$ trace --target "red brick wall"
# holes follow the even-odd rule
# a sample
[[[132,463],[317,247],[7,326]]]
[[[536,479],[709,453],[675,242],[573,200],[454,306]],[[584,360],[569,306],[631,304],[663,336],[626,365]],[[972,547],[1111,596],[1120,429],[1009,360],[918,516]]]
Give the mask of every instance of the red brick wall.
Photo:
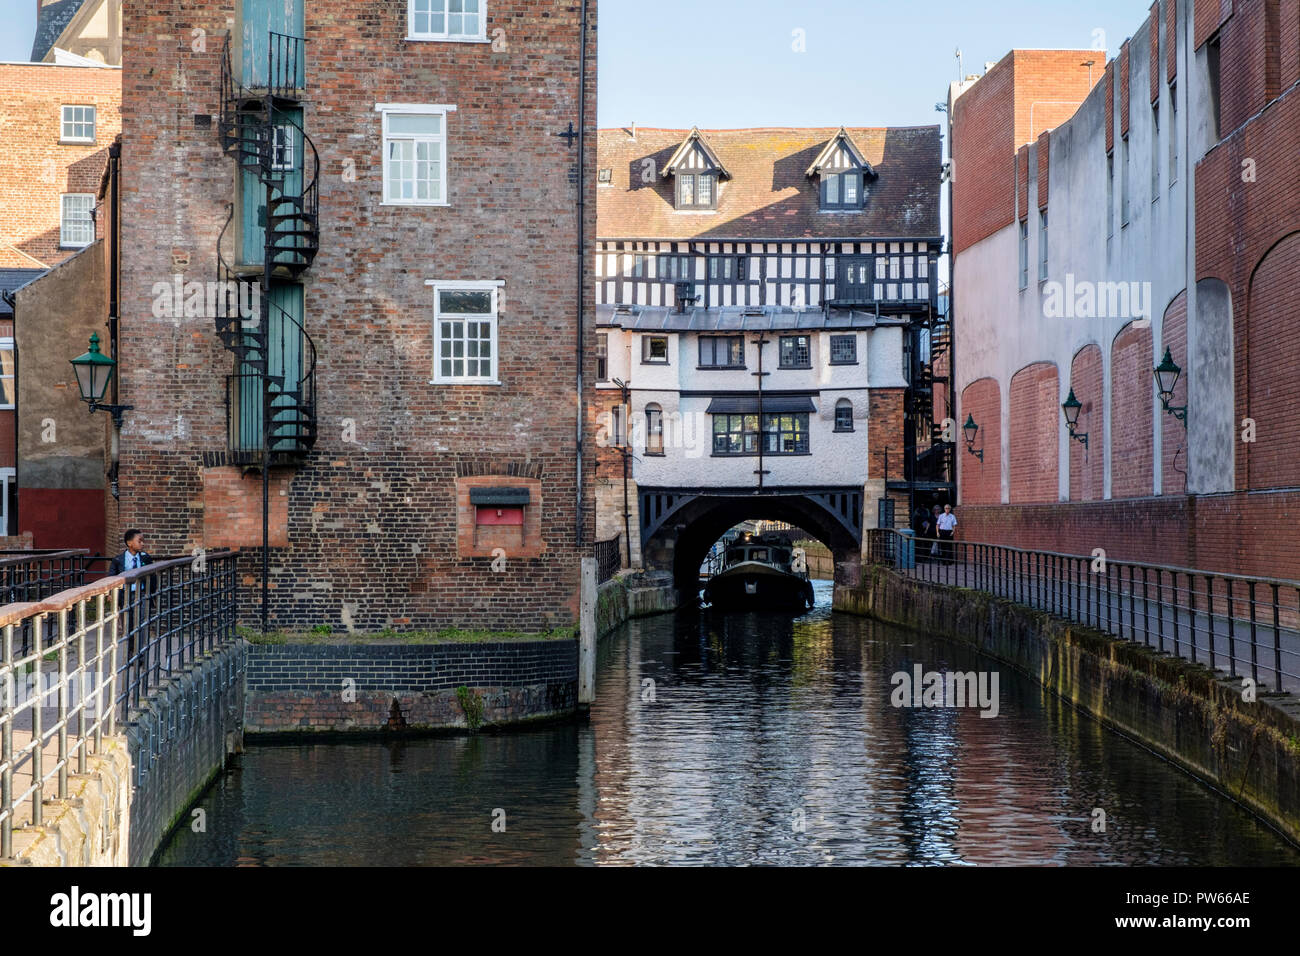
[[[1162,20],[1160,16],[1160,2],[1156,0],[1150,10],[1150,14],[1147,22],[1150,32],[1149,57],[1149,84],[1150,102],[1154,103],[1159,99],[1160,81],[1160,57]],[[1172,42],[1172,33],[1169,40]]]
[[[0,88],[5,91],[5,102],[0,114],[0,197],[0,267],[27,268],[53,267],[75,253],[77,249],[59,249],[62,193],[97,193],[107,160],[107,150],[120,130],[121,71],[117,69],[17,64],[0,64]],[[61,144],[61,105],[96,105],[96,142],[88,145]]]
[[[1204,496],[1178,496],[1074,504],[988,507],[962,506],[958,534],[963,540],[1008,544],[1025,548],[1087,555],[1096,547],[1105,548],[1108,558],[1229,573],[1295,580],[1300,579],[1300,549],[1277,529],[1300,522],[1300,491]]]
[[[239,467],[204,468],[201,477],[203,501],[203,545],[208,548],[260,548],[262,543],[262,481],[258,474],[243,474]],[[288,512],[289,478],[288,474],[272,474],[269,490],[269,539],[272,547],[283,548],[288,546]]]
[[[1292,90],[1227,138],[1198,164],[1196,202],[1198,279],[1219,278],[1228,286],[1233,304],[1236,423],[1249,416],[1257,420],[1259,442],[1253,445],[1237,441],[1237,489],[1244,490],[1262,478],[1266,484],[1300,485],[1300,469],[1295,462],[1263,462],[1257,457],[1269,442],[1288,444],[1295,432],[1273,431],[1274,423],[1250,412],[1253,401],[1268,401],[1267,396],[1294,390],[1294,370],[1300,361],[1300,344],[1293,335],[1295,310],[1278,312],[1276,277],[1293,255],[1291,241],[1277,245],[1300,229],[1300,190],[1291,186],[1300,181],[1300,91]],[[1272,340],[1286,353],[1268,356],[1265,349],[1255,350],[1251,343]],[[1252,160],[1255,173],[1254,182],[1243,181],[1243,161]],[[1265,470],[1251,479],[1252,459]],[[1263,310],[1257,319],[1253,314],[1252,300]],[[1265,262],[1273,246],[1278,259]],[[1256,357],[1265,367],[1251,367]]]
[[[1219,27],[1233,12],[1233,0],[1194,0],[1194,46],[1198,50],[1214,33]]]
[[[1178,29],[1177,22],[1179,0],[1165,0],[1166,18],[1166,78],[1170,83],[1177,77]]]
[[[953,185],[954,249],[959,253],[1011,223],[1015,214],[1012,206],[1014,169],[1007,162],[1018,146],[1014,134],[1014,57],[1009,54],[954,103],[951,154],[954,160],[955,176]]]
[[[963,390],[957,424],[959,429],[971,415],[980,427],[975,443],[975,450],[984,450],[982,463],[965,449],[964,436],[958,434],[960,444],[957,454],[961,457],[960,474],[961,478],[960,499],[965,504],[997,504],[1001,502],[1001,402],[998,382],[990,377],[973,382]]]
[[[1283,0],[1280,13],[1280,87],[1284,90],[1300,80],[1300,0]]]
[[[868,437],[869,456],[868,467],[868,477],[874,480],[884,478],[901,480],[904,476],[902,438],[904,434],[904,389],[872,389],[869,398]],[[886,448],[889,448],[889,473],[886,475]]]
[[[1037,139],[1037,166],[1038,184],[1037,204],[1040,209],[1044,208],[1048,205],[1049,187],[1050,143],[1050,131],[1044,131]]]
[[[1072,361],[1070,385],[1082,406],[1078,420],[1077,431],[1088,435],[1089,445],[1085,448],[1081,442],[1069,438],[1070,501],[1093,501],[1102,499],[1104,492],[1104,433],[1105,427],[1102,354],[1098,345],[1089,345],[1077,353]]]
[[[1187,429],[1173,415],[1162,412],[1160,417],[1162,444],[1162,494],[1179,495],[1186,493],[1186,475],[1188,468]],[[1162,329],[1162,341],[1165,348],[1169,349],[1175,362],[1186,371],[1178,380],[1171,405],[1184,407],[1188,405],[1187,393],[1188,369],[1187,353],[1186,294],[1181,292],[1165,312]]]
[[[958,253],[1014,222],[1015,168],[1011,163],[1019,147],[1035,140],[1041,132],[1055,127],[1072,115],[1089,91],[1089,70],[1081,65],[1089,50],[1014,50],[957,100],[953,112],[952,152],[956,171],[953,193],[954,249]]]
[[[1294,486],[1297,482],[1297,437],[1300,433],[1300,397],[1297,393],[1297,363],[1300,359],[1300,345],[1296,332],[1296,285],[1300,272],[1300,233],[1294,233],[1272,249],[1260,263],[1252,281],[1244,323],[1246,381],[1246,403],[1243,413],[1257,422],[1258,440],[1253,443],[1241,443],[1246,487],[1254,489]]]
[[[1036,363],[1021,370],[1012,378],[1009,396],[1009,495],[1012,504],[1059,501],[1058,471],[1058,446],[1061,417],[1057,367],[1050,363]]]
[[[1114,111],[1115,89],[1115,60],[1107,63],[1105,75],[1105,132],[1106,150],[1108,155],[1112,153],[1114,148]]]
[[[1119,60],[1120,133],[1122,137],[1127,137],[1130,127],[1131,85],[1130,83],[1131,47],[1130,41],[1126,39],[1122,45]]]
[[[1253,0],[1239,4],[1223,25],[1221,36],[1221,131],[1227,133],[1236,129],[1259,111],[1280,92],[1280,12],[1277,0]]]
[[[405,5],[377,0],[312,0],[307,8],[309,102],[304,123],[321,156],[322,250],[305,276],[306,327],[318,347],[319,439],[306,463],[287,473],[287,547],[272,548],[274,624],[353,623],[359,627],[451,625],[532,631],[573,622],[581,560],[593,535],[590,458],[584,471],[585,515],[575,515],[577,221],[576,150],[556,134],[577,117],[578,7],[496,0],[487,7],[487,32],[509,44],[405,43]],[[217,237],[235,194],[234,161],[221,152],[215,127],[196,128],[193,116],[217,110],[221,36],[235,0],[127,4],[124,61],[122,400],[135,405],[122,438],[122,495],[118,523],[149,526],[160,552],[201,545],[206,527],[202,468],[226,447],[222,379],[234,366],[209,321],[154,319],[150,310],[152,283],[170,278],[173,249],[191,256],[186,278],[209,278],[215,269]],[[431,294],[425,279],[503,280],[499,325],[500,386],[432,386]],[[504,573],[492,570],[492,558],[459,557],[456,479],[482,474],[535,478],[543,483],[542,556],[510,560]],[[449,207],[410,208],[382,206],[381,102],[457,104],[447,121]],[[589,4],[586,165],[594,168],[596,3]],[[595,176],[587,180],[585,263],[593,262]],[[589,280],[587,289],[586,382],[595,379],[594,322]],[[191,51],[190,30],[208,30],[208,52]],[[241,564],[251,578],[259,562],[254,548]]]
[[[1017,198],[1017,211],[1019,220],[1023,221],[1027,218],[1029,209],[1028,194],[1028,146],[1021,146],[1017,152],[1016,158]]]
[[[1137,328],[1130,322],[1112,342],[1111,363],[1111,493],[1113,498],[1145,497],[1153,494],[1153,428],[1152,424],[1153,384],[1152,337],[1150,327]]]

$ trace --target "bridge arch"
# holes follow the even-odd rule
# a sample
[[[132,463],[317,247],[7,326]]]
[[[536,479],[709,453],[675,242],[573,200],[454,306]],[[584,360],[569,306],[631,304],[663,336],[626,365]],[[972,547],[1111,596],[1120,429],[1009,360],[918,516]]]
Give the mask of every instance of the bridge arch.
[[[783,522],[799,527],[828,548],[834,556],[836,583],[856,583],[860,565],[864,496],[861,488],[786,490],[760,494],[742,491],[677,491],[666,489],[641,489],[640,500],[643,563],[646,569],[671,573],[678,588],[690,594],[699,588],[699,570],[713,544],[728,530],[746,520],[765,520]]]

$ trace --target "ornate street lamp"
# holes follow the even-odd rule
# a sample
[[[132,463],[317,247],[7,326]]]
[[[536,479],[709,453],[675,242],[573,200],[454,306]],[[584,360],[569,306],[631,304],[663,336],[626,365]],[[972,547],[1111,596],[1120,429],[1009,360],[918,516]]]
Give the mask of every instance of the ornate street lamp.
[[[1081,443],[1086,449],[1088,445],[1088,433],[1076,433],[1079,415],[1083,404],[1078,401],[1072,388],[1068,397],[1062,406],[1070,436]]]
[[[982,463],[984,460],[984,449],[976,450],[973,448],[979,429],[979,427],[973,418],[973,414],[968,414],[968,418],[962,429],[968,452],[975,456]]]
[[[114,359],[101,353],[98,334],[93,332],[89,340],[89,352],[69,361],[74,368],[81,397],[88,405],[90,413],[103,409],[111,414],[116,429],[121,430],[124,412],[134,407],[129,405],[107,404],[102,401],[105,395],[117,364]]]
[[[1180,377],[1182,369],[1173,360],[1171,350],[1167,348],[1161,363],[1153,369],[1153,372],[1164,410],[1172,415],[1186,426],[1187,406],[1171,406],[1174,390]]]

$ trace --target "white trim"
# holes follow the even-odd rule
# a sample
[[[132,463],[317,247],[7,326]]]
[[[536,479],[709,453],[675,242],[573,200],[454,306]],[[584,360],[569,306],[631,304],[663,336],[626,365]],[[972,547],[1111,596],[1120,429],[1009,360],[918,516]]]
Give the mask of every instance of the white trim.
[[[375,112],[418,113],[457,112],[457,106],[453,104],[422,104],[400,103],[379,103],[375,105]]]
[[[479,0],[479,9],[476,14],[480,30],[473,34],[428,33],[420,34],[415,32],[414,25],[415,12],[412,0],[406,0],[407,10],[407,33],[406,40],[457,42],[488,42],[487,37],[487,0]],[[444,3],[443,17],[445,24],[450,16],[449,3]]]
[[[504,280],[444,280],[433,279],[424,281],[426,286],[431,288],[433,296],[432,329],[433,363],[431,385],[466,385],[499,386],[503,384],[500,378],[500,289],[505,285]],[[491,321],[491,377],[444,376],[441,372],[440,337],[439,322],[448,320],[455,321]],[[438,307],[440,291],[489,291],[491,295],[491,313],[455,314],[441,317]]]
[[[381,114],[381,206],[406,207],[450,207],[449,188],[450,142],[448,114],[456,111],[456,105],[442,104],[378,103],[374,109]],[[391,141],[389,130],[389,115],[424,115],[440,117],[441,134],[423,134],[419,136],[397,136],[398,141],[437,143],[439,148],[439,199],[395,199],[389,196],[389,145]]]
[[[94,243],[96,236],[96,226],[93,214],[96,204],[96,195],[92,193],[78,193],[70,192],[60,194],[60,224],[59,249],[80,249],[88,247]],[[90,200],[89,210],[91,214],[90,223],[91,238],[85,242],[69,242],[65,237],[65,232],[67,221],[65,200],[71,197],[84,197]]]
[[[439,42],[458,43],[481,44],[490,44],[492,40],[486,37],[452,37],[430,36],[415,36],[409,35],[403,38],[407,42]]]

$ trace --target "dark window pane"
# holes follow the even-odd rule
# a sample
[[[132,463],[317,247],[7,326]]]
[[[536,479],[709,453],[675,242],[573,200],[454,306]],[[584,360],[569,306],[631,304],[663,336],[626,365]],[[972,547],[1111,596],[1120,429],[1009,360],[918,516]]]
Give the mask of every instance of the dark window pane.
[[[463,314],[490,314],[492,295],[490,291],[460,291],[448,290],[439,293],[439,308],[442,313]]]

